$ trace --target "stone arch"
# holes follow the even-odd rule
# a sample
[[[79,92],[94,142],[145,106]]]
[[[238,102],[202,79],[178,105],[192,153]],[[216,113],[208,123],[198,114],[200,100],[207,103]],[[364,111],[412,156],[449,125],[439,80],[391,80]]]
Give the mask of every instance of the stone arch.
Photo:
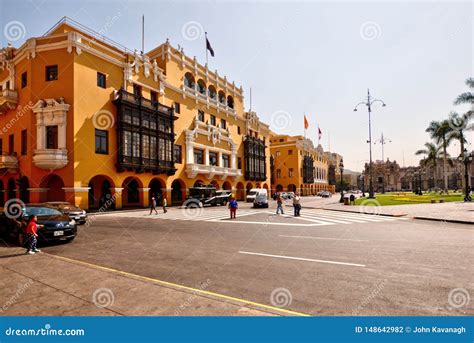
[[[176,179],[172,182],[171,187],[171,195],[172,205],[180,205],[185,201],[186,197],[186,185],[184,181],[180,179]]]
[[[108,209],[115,209],[115,201],[112,201],[111,205],[107,205],[107,208],[104,207],[105,204],[109,204],[112,196],[113,191],[112,189],[116,187],[112,179],[108,176],[99,174],[91,178],[88,184],[89,189],[88,194],[88,204],[89,208],[100,208],[105,210]]]
[[[141,194],[141,190],[143,186],[142,182],[137,178],[132,176],[125,179],[122,184],[123,191],[122,192],[122,197],[123,207],[138,206],[143,206],[143,200]]]
[[[149,189],[149,200],[151,201],[152,196],[156,198],[157,204],[161,206],[163,203],[163,199],[166,198],[166,191],[162,190],[166,188],[165,182],[162,179],[158,178],[153,178],[149,183],[148,187]]]
[[[40,196],[42,202],[59,201],[65,201],[64,183],[61,177],[55,174],[50,174],[43,179],[41,183],[41,188],[45,188],[48,190],[44,193]]]
[[[245,193],[244,186],[242,182],[238,182],[236,188],[236,196],[237,200],[244,200],[245,198]]]
[[[30,201],[29,181],[27,177],[26,176],[22,176],[19,180],[19,199],[25,203],[29,203]]]

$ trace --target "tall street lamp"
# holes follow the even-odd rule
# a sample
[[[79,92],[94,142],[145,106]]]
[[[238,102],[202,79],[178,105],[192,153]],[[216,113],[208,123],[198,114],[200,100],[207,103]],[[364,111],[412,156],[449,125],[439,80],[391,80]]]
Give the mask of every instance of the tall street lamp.
[[[339,164],[339,168],[341,175],[340,185],[341,189],[341,197],[339,201],[341,203],[345,202],[344,201],[344,197],[343,180],[343,172],[344,168],[343,161],[342,157]]]
[[[372,154],[372,147],[371,124],[371,117],[372,105],[377,102],[381,102],[383,107],[387,106],[382,100],[373,98],[370,94],[370,90],[368,88],[367,97],[365,100],[359,103],[355,106],[354,111],[357,111],[358,105],[364,105],[367,107],[369,120],[368,124],[369,132],[369,139],[367,142],[369,145],[369,198],[375,198],[374,194],[373,185],[373,177]]]
[[[469,174],[468,169],[471,162],[472,164],[473,158],[473,157],[472,153],[467,154],[467,149],[464,149],[462,154],[459,157],[459,161],[464,163],[465,193],[464,201],[467,202],[471,202],[472,200],[471,196],[470,195],[469,178]]]
[[[383,166],[382,173],[382,194],[386,193],[385,192],[385,176],[386,168],[384,156],[384,145],[392,142],[389,138],[384,137],[383,133],[382,131],[381,138],[376,140],[374,143],[374,145],[378,143],[380,143],[382,148],[382,168]]]

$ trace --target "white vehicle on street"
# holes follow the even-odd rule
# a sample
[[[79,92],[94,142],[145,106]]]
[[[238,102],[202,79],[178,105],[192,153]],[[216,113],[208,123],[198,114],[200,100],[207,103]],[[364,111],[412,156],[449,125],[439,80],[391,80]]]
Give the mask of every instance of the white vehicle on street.
[[[258,194],[259,195],[268,197],[268,193],[266,189],[260,188],[255,188],[251,189],[246,197],[246,202],[254,202]]]

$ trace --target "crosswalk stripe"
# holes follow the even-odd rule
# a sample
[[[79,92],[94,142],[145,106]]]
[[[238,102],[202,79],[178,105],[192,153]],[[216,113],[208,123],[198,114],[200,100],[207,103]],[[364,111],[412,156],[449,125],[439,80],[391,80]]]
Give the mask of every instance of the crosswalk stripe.
[[[329,218],[316,216],[312,215],[301,215],[300,217],[303,219],[307,220],[312,221],[312,219],[320,220],[325,221],[333,222],[341,224],[350,224],[350,222],[336,219]]]
[[[351,213],[345,212],[338,214],[340,213],[332,213],[320,211],[314,212],[316,211],[308,211],[309,213],[313,213],[320,214],[326,216],[335,217],[343,219],[350,218],[359,219],[367,221],[392,221],[397,219],[395,218],[387,217],[376,215],[367,214],[359,213]]]

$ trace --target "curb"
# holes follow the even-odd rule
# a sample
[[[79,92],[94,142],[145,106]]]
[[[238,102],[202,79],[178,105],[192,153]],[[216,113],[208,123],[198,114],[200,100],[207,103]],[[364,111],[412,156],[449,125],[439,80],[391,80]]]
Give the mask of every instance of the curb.
[[[436,221],[452,223],[463,224],[468,224],[473,225],[474,223],[474,222],[470,221],[466,221],[454,219],[442,219],[438,218],[424,217],[416,216],[411,218],[421,220]]]

